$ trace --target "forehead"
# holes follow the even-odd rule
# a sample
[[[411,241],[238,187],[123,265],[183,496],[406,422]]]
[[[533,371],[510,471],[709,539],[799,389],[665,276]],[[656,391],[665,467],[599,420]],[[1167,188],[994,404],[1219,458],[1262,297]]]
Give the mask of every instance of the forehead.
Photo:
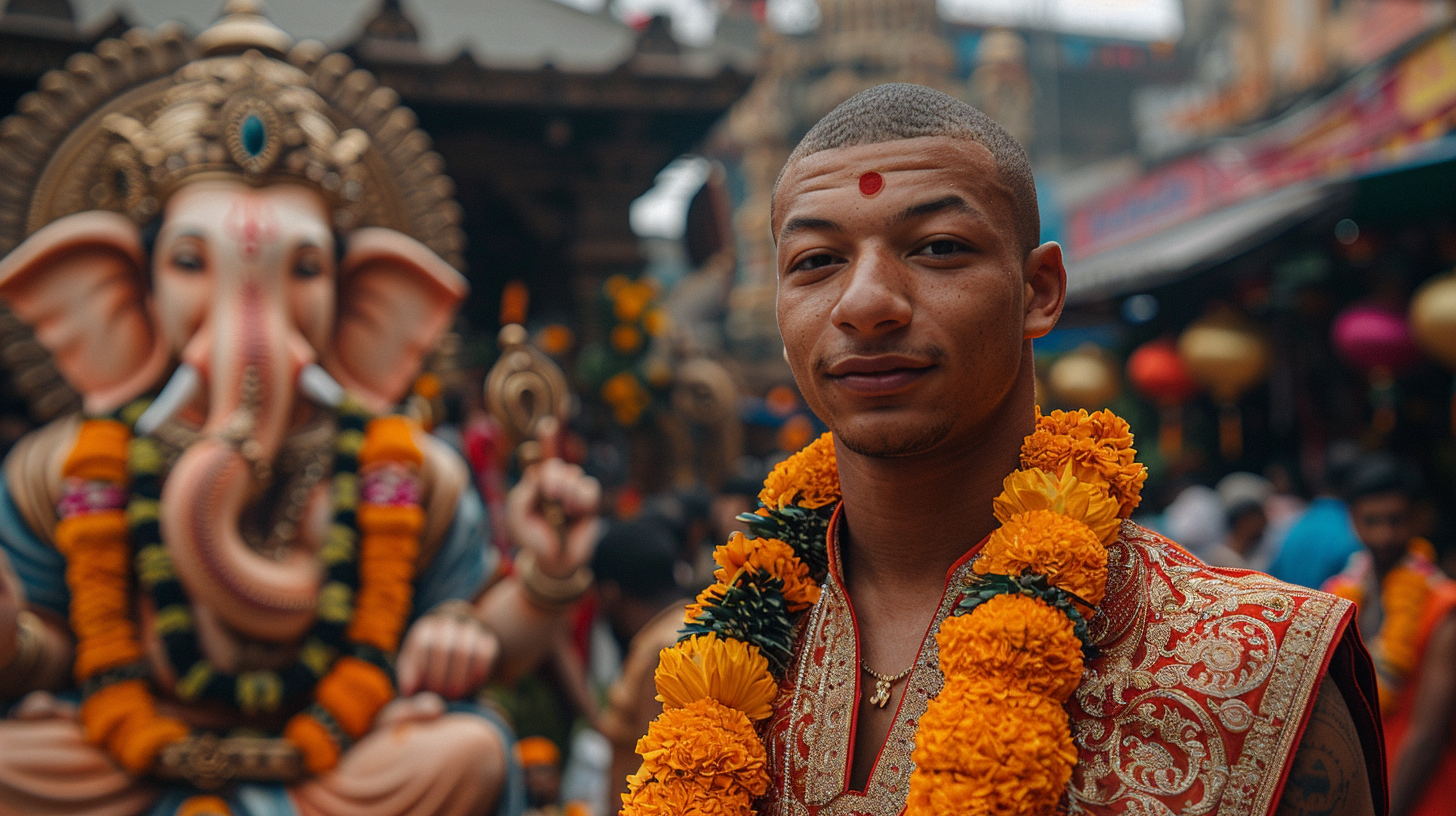
[[[786,169],[775,194],[773,228],[775,236],[787,219],[803,210],[821,210],[826,207],[841,208],[878,200],[898,202],[905,198],[928,194],[957,193],[1008,230],[1013,229],[1013,194],[1004,182],[991,151],[979,142],[949,137],[921,137],[819,151],[796,161]],[[859,193],[859,177],[873,171],[884,177],[883,191],[871,198]],[[827,217],[824,212],[815,212],[813,217]]]
[[[173,194],[166,204],[162,234],[174,234],[182,230],[192,233],[223,233],[243,222],[251,222],[266,235],[327,239],[332,237],[327,207],[318,192],[302,185],[287,183],[256,187],[235,179],[207,179],[189,183]]]

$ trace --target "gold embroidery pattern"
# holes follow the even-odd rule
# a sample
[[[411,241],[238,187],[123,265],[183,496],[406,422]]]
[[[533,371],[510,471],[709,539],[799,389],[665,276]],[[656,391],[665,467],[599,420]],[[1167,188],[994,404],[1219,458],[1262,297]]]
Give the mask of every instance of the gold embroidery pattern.
[[[1109,550],[1108,596],[1088,625],[1098,654],[1087,663],[1081,685],[1069,706],[1079,759],[1063,805],[1070,814],[1132,813],[1142,816],[1262,816],[1268,812],[1325,660],[1349,614],[1349,604],[1331,596],[1287,585],[1261,575],[1227,575],[1211,570],[1168,541],[1129,522]],[[864,793],[846,792],[858,665],[857,639],[849,603],[841,585],[831,576],[818,605],[806,619],[792,668],[765,735],[774,785],[759,812],[781,816],[894,816],[903,810],[913,764],[910,758],[916,725],[942,684],[934,638],[928,636],[908,680],[903,702]],[[934,634],[971,578],[970,561],[956,570],[930,630]]]

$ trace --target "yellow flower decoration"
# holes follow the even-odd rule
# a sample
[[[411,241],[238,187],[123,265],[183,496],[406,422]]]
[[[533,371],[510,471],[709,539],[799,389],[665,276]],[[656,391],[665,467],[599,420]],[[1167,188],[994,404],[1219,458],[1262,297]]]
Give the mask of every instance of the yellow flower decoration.
[[[659,699],[666,709],[681,708],[702,699],[711,699],[742,712],[752,721],[763,720],[770,716],[778,688],[770,672],[768,663],[756,647],[734,639],[709,634],[691,638],[661,652],[655,679]]]
[[[1140,502],[1140,493],[1146,478],[1146,469],[1136,461],[1132,435],[1126,422],[1109,411],[1100,411],[1090,414],[1084,410],[1072,412],[1054,411],[1048,416],[1038,415],[1036,428],[1022,446],[1021,461],[1023,468],[1037,468],[1060,475],[1068,469],[1080,480],[1102,486],[1119,502],[1119,517],[1128,518]]]
[[[634,326],[627,324],[617,324],[610,333],[610,344],[614,350],[623,355],[631,354],[642,348],[643,338],[642,332]]]
[[[1035,510],[1048,510],[1077,520],[1090,527],[1104,544],[1110,544],[1120,532],[1119,506],[1101,486],[1081,481],[1068,469],[1060,477],[1038,468],[1013,471],[1004,481],[1002,494],[994,500],[993,508],[996,519],[1003,523],[1016,515]]]
[[[680,708],[668,709],[653,722],[647,734],[638,741],[637,750],[643,761],[638,777],[644,782],[649,778],[661,782],[673,780],[690,781],[708,791],[746,792],[751,797],[761,796],[768,789],[767,755],[763,744],[747,715],[712,699],[700,699]]]
[[[978,606],[972,614],[949,618],[944,621],[937,636],[941,669],[947,677],[956,676],[1005,688],[1020,689],[1060,700],[1068,698],[1076,689],[1083,671],[1082,645],[1075,634],[1072,622],[1065,614],[1038,599],[1022,595],[1000,595]]]
[[[701,618],[704,607],[717,604],[722,601],[728,589],[727,585],[720,583],[715,583],[702,590],[693,603],[688,605],[684,618],[684,624],[690,624],[695,623]]]
[[[1072,518],[1047,510],[1035,510],[1013,516],[992,534],[972,568],[978,574],[1018,575],[1028,573],[1045,575],[1050,584],[1073,594],[1090,606],[1095,606],[1102,600],[1107,580],[1107,550],[1092,529]]]
[[[818,602],[821,588],[810,579],[808,566],[796,556],[791,546],[777,539],[749,538],[741,532],[735,532],[727,543],[716,548],[713,558],[719,566],[714,575],[719,584],[732,585],[744,569],[753,568],[783,581],[783,595],[789,612],[798,612]]]
[[[792,504],[809,509],[816,509],[838,501],[840,497],[836,456],[831,433],[826,432],[802,450],[777,465],[769,475],[759,495],[759,500],[765,507],[779,509]]]
[[[752,798],[742,791],[723,791],[707,789],[691,781],[686,782],[674,780],[663,782],[639,774],[628,777],[629,793],[622,795],[624,806],[622,813],[631,816],[753,816]]]
[[[1010,816],[1054,813],[1077,759],[1066,714],[1058,700],[1023,691],[1008,691],[947,676],[947,683],[921,721],[912,758],[916,764],[909,791],[905,816],[928,816],[955,813],[992,814]]]

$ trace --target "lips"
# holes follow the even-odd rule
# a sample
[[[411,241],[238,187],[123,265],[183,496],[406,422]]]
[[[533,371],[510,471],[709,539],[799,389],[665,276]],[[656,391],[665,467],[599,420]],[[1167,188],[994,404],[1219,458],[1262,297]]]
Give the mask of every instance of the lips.
[[[889,396],[900,392],[914,385],[934,370],[934,364],[922,359],[896,355],[880,355],[868,357],[855,357],[843,359],[827,369],[826,375],[857,396],[868,397]]]

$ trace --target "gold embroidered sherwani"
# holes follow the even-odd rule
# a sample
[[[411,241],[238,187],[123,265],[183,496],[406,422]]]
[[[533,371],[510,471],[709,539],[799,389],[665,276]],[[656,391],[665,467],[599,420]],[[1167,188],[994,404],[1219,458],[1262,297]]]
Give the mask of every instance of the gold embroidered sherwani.
[[[1257,572],[1209,568],[1173,543],[1127,521],[1110,548],[1107,597],[1088,623],[1095,652],[1068,707],[1079,760],[1062,802],[1064,812],[1097,814],[1261,816],[1272,814],[1321,680],[1327,671],[1341,689],[1361,734],[1376,796],[1384,791],[1373,671],[1352,623],[1353,606],[1333,596],[1285,584]],[[892,816],[903,811],[910,777],[916,725],[942,684],[934,635],[972,578],[975,549],[949,570],[945,595],[913,667],[895,719],[864,791],[848,791],[857,698],[862,692],[856,626],[834,547],[838,513],[830,529],[831,568],[819,603],[804,617],[790,671],[765,733],[773,784],[758,812],[769,816]]]

